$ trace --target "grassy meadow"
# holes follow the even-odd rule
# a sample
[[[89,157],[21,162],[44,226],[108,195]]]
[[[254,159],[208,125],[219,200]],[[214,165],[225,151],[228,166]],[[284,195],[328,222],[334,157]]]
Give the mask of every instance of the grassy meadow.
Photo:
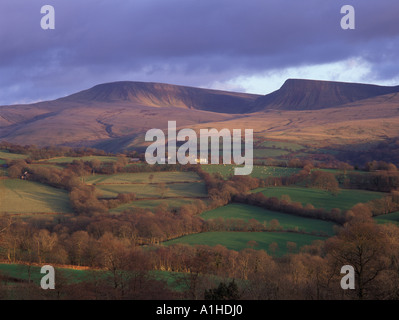
[[[31,281],[38,286],[40,286],[40,282],[43,276],[44,275],[40,273],[41,267],[33,265],[32,266],[21,264],[12,264],[0,263],[0,275],[8,277],[12,284],[13,279],[25,281]],[[56,279],[61,282],[72,283],[78,283],[84,281],[93,281],[113,275],[109,271],[97,270],[74,269],[63,267],[55,267],[55,273]],[[170,289],[182,292],[188,288],[182,280],[184,273],[166,271],[154,270],[149,272],[149,276],[157,280],[166,282]],[[9,298],[13,299],[12,294]]]
[[[254,159],[271,158],[278,158],[282,156],[286,155],[290,153],[290,151],[279,149],[254,149],[253,152]]]
[[[39,161],[41,162],[66,164],[71,163],[75,160],[90,161],[94,160],[98,160],[101,162],[115,162],[117,161],[117,157],[111,156],[84,156],[82,157],[59,157],[48,159],[44,159]]]
[[[327,191],[318,189],[301,187],[271,187],[267,188],[259,188],[251,191],[254,193],[260,192],[268,197],[275,197],[280,198],[284,195],[288,195],[293,202],[299,202],[305,205],[309,203],[313,205],[316,208],[323,208],[327,210],[330,210],[334,208],[338,208],[342,210],[347,210],[349,209],[358,203],[364,203],[374,199],[378,199],[384,196],[384,193],[361,190],[341,189],[340,190],[338,195],[334,195]]]
[[[381,215],[374,218],[375,219],[377,223],[381,224],[386,223],[390,223],[399,225],[399,211],[397,212],[396,212],[384,215]]]
[[[41,267],[33,265],[32,266],[21,264],[0,264],[0,273],[11,278],[27,281],[30,279],[34,284],[40,285],[40,280],[44,275],[40,273]],[[67,268],[55,268],[56,277],[63,278],[70,283],[83,281],[88,279],[90,275],[90,271],[84,270],[79,270]]]
[[[268,166],[258,166],[254,165],[252,170],[251,176],[257,178],[277,177],[288,176],[294,174],[300,171],[299,169],[293,168],[280,167]],[[228,178],[229,176],[234,175],[234,168],[239,166],[233,165],[216,165],[210,164],[208,165],[202,165],[202,169],[206,172],[211,173],[217,173],[221,174],[224,178]]]
[[[158,206],[162,205],[166,205],[170,209],[175,209],[180,207],[184,205],[191,204],[197,200],[196,198],[167,198],[165,199],[161,199],[141,200],[137,200],[130,203],[124,204],[115,208],[110,210],[110,213],[117,214],[131,208],[139,208],[153,210]],[[200,199],[206,202],[206,199]]]
[[[335,233],[333,231],[334,223],[320,220],[301,217],[268,210],[253,206],[242,204],[230,204],[223,207],[220,207],[210,211],[205,212],[200,216],[206,220],[221,218],[224,219],[232,219],[230,218],[240,219],[247,221],[254,219],[262,223],[269,222],[274,219],[278,220],[279,224],[283,229],[302,230],[308,233],[315,232],[319,233],[321,232],[331,236]]]
[[[102,184],[134,184],[163,183],[186,182],[197,182],[201,180],[197,174],[193,172],[158,172],[154,173],[150,172],[146,172],[142,173],[121,173],[110,175],[96,175],[85,177],[85,184],[95,184],[97,185]]]
[[[109,198],[114,198],[120,193],[135,193],[137,199],[150,198],[157,198],[162,199],[162,197],[167,198],[187,197],[190,198],[203,198],[207,196],[206,186],[203,182],[196,183],[182,183],[166,184],[162,190],[159,184],[119,184],[101,185],[97,185],[96,188],[100,197]]]
[[[4,150],[0,150],[0,159],[5,160],[12,160],[27,159],[28,157],[27,155],[23,154],[17,154],[8,152]],[[4,161],[0,163],[0,164],[4,164],[6,162]]]
[[[279,141],[263,141],[261,144],[262,147],[269,148],[287,150],[291,151],[290,150],[294,152],[307,148],[299,144],[291,142]]]
[[[288,253],[287,242],[292,242],[296,243],[296,247],[295,252],[298,252],[300,248],[306,245],[310,245],[314,240],[325,240],[325,238],[311,235],[285,232],[203,232],[205,233],[192,234],[176,239],[164,242],[163,244],[167,246],[175,244],[204,245],[212,246],[221,245],[229,249],[238,251],[252,247],[255,249],[264,250],[272,255],[281,256]],[[278,248],[274,253],[269,247],[273,242],[277,243]],[[253,247],[249,242],[254,241],[257,243]]]
[[[0,213],[21,214],[48,213],[73,213],[73,211],[69,201],[69,197],[66,191],[58,189],[42,184],[34,182],[15,179],[4,179],[0,181],[0,191],[1,195],[0,202]]]

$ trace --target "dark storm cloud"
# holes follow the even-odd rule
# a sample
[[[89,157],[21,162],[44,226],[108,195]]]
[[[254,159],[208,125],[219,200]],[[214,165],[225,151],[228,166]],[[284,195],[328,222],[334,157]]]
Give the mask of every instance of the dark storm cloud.
[[[390,79],[399,76],[398,58],[399,46],[399,3],[395,0],[351,0],[347,1],[333,0],[247,0],[84,0],[46,0],[46,4],[54,5],[56,12],[56,30],[45,31],[40,28],[42,0],[2,0],[0,4],[0,88],[0,104],[54,98],[83,89],[101,82],[121,80],[133,80],[163,82],[197,86],[206,86],[215,81],[222,82],[241,75],[248,75],[273,69],[340,61],[352,57],[361,57],[371,63],[374,79]],[[356,10],[356,30],[343,31],[340,27],[340,7],[345,4],[352,4]]]

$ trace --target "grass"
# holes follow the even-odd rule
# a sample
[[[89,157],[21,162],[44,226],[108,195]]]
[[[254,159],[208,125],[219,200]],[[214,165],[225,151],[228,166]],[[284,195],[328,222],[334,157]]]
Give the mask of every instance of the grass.
[[[186,275],[186,274],[181,272],[177,272],[158,270],[153,270],[149,272],[150,277],[151,276],[156,280],[161,281],[165,281],[168,287],[173,290],[177,292],[183,292],[187,290],[188,289],[186,280],[185,282],[184,279]]]
[[[264,222],[268,222],[274,219],[278,220],[283,229],[298,229],[309,233],[313,232],[324,233],[331,236],[334,234],[333,229],[334,224],[330,222],[307,218],[266,210],[258,207],[242,204],[230,204],[223,207],[220,207],[210,211],[205,212],[200,216],[204,219],[207,220],[219,218],[228,219],[234,218],[238,219],[242,219],[245,221],[249,221],[250,219],[254,219],[262,223]]]
[[[29,266],[21,264],[0,264],[0,273],[9,277],[22,280],[29,281]],[[59,278],[62,273],[62,277],[66,279],[68,283],[72,283],[76,282],[85,281],[88,276],[89,271],[83,270],[79,270],[63,268],[55,268],[55,276],[57,280],[57,273]],[[34,282],[35,284],[40,285],[40,280],[45,275],[40,273],[42,267],[36,266],[30,266],[30,280]]]
[[[158,183],[181,182],[189,181],[192,182],[200,181],[200,177],[196,173],[192,172],[158,172],[154,173],[148,172],[143,173],[122,173],[110,175],[96,175],[84,178],[87,184],[102,184],[100,183],[109,184],[138,183]],[[152,180],[150,180],[150,175],[154,176]]]
[[[324,169],[317,168],[319,169],[314,169],[311,171],[322,171],[331,173],[335,175],[340,175],[344,174],[344,171],[339,169]],[[369,172],[357,170],[347,170],[346,173],[347,175],[351,174],[355,174],[364,175],[372,174],[372,172]]]
[[[107,156],[85,156],[81,157],[59,157],[50,159],[46,159],[40,160],[41,162],[52,163],[72,163],[74,160],[91,161],[96,159],[102,162],[115,162],[117,161],[117,157]]]
[[[295,173],[299,172],[299,169],[293,168],[278,167],[268,166],[253,166],[253,170],[251,174],[252,177],[259,178],[276,177],[289,176]],[[227,178],[231,175],[234,175],[234,168],[238,166],[234,165],[228,165],[218,164],[220,165],[212,164],[207,165],[202,165],[203,170],[209,173],[220,173],[223,177]]]
[[[9,153],[9,152],[2,150],[0,152],[0,159],[9,160],[13,160],[24,159],[28,158],[28,155],[22,154]]]
[[[330,211],[333,208],[338,208],[342,210],[348,210],[358,203],[364,203],[374,199],[378,199],[384,196],[385,193],[360,190],[341,189],[338,195],[334,196],[329,192],[323,190],[310,188],[290,187],[273,187],[269,188],[259,188],[252,191],[253,193],[260,192],[269,197],[274,197],[281,198],[282,195],[289,195],[293,202],[299,202],[305,205],[309,203],[318,208],[323,208]]]
[[[116,197],[120,193],[135,193],[137,199],[144,198],[161,198],[160,190],[157,184],[116,184],[112,185],[97,185],[96,188],[103,197],[107,198],[111,198]],[[197,183],[179,183],[166,185],[166,190],[163,197],[170,197],[174,198],[187,197],[191,198],[202,197],[207,197],[206,185],[202,182]]]
[[[198,199],[192,198],[166,198],[168,199],[150,200],[143,200],[133,201],[133,202],[122,205],[114,209],[110,210],[111,213],[120,213],[130,208],[141,208],[146,209],[153,210],[158,206],[162,204],[166,204],[170,209],[174,208],[178,208],[184,205],[193,203],[193,202]]]
[[[53,164],[45,164],[36,163],[32,164],[29,164],[29,167],[32,168],[39,167],[43,168],[47,168],[63,170],[65,167],[61,165]]]
[[[189,235],[176,239],[164,242],[164,245],[182,244],[195,245],[207,245],[212,246],[221,245],[231,250],[239,251],[249,247],[248,244],[249,241],[255,241],[258,245],[253,248],[256,249],[266,250],[271,255],[281,256],[288,253],[287,246],[287,242],[293,242],[297,244],[296,252],[305,245],[309,245],[316,240],[325,240],[325,238],[310,235],[284,232],[204,232],[206,233],[201,233]],[[274,242],[278,243],[278,250],[274,253],[269,250],[269,245]]]
[[[287,150],[298,151],[304,149],[305,149],[305,147],[299,144],[290,142],[278,141],[265,141],[261,143],[262,148],[263,147],[270,148],[283,149]]]
[[[35,285],[40,286],[40,282],[44,274],[40,274],[41,267],[37,266],[30,266],[30,278],[29,275],[29,266],[21,264],[0,264],[0,274],[16,279],[27,281],[30,279]],[[60,277],[62,277],[61,281],[69,284],[74,283],[78,283],[84,281],[89,281],[104,277],[111,274],[107,271],[81,270],[66,268],[61,268],[55,267],[55,274],[56,280],[60,281]],[[188,288],[183,280],[185,273],[166,271],[154,270],[149,272],[150,276],[159,281],[165,281],[170,289],[180,292],[184,291]]]
[[[382,224],[387,223],[391,223],[399,225],[399,211],[397,212],[396,212],[384,215],[381,215],[374,218],[377,223]]]
[[[72,213],[73,211],[70,205],[68,194],[66,191],[50,187],[39,183],[14,179],[7,179],[3,180],[0,180],[0,191],[1,195],[0,202],[0,212],[5,213],[10,213],[14,214],[18,213],[22,214],[45,213]]]
[[[290,152],[285,150],[279,149],[254,149],[253,151],[253,155],[255,159],[260,158],[277,158],[290,153]]]

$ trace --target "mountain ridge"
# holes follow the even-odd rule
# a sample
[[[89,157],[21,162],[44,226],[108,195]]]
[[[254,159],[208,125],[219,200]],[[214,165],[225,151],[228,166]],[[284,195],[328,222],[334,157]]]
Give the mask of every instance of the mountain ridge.
[[[260,111],[273,109],[288,110],[314,110],[330,108],[382,95],[399,92],[399,86],[382,86],[369,84],[329,81],[300,79],[287,79],[281,88],[269,94],[259,98],[255,101],[255,105],[252,111]]]
[[[109,103],[122,101],[134,103],[139,105],[157,107],[173,107],[193,109],[223,113],[245,113],[249,111],[254,101],[262,95],[233,92],[176,85],[163,83],[149,82],[120,81],[101,84],[60,99],[62,101],[95,102],[105,102]]]

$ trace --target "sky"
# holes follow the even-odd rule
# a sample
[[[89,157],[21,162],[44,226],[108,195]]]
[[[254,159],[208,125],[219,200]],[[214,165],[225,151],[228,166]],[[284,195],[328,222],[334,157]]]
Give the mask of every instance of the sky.
[[[297,78],[366,83],[385,85],[399,85],[399,0],[393,0],[153,0],[0,0],[0,105],[27,103],[54,99],[87,89],[97,84],[116,81],[135,81],[156,82],[259,94],[267,94],[281,87],[287,78]],[[55,29],[45,30],[41,28],[42,13],[41,7],[49,4],[55,8]],[[343,5],[351,5],[355,10],[355,30],[345,30],[341,28],[341,20],[345,15],[340,12]]]

